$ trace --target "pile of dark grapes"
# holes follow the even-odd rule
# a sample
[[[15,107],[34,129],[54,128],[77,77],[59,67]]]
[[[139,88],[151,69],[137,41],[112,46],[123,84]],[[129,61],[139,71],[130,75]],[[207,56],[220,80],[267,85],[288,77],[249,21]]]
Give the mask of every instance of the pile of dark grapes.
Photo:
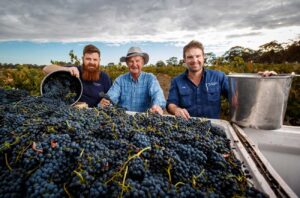
[[[148,197],[266,197],[266,195],[260,192],[250,185],[242,169],[243,164],[235,158],[230,147],[230,142],[222,130],[212,125],[210,121],[202,121],[194,119],[187,121],[169,116],[160,116],[156,114],[149,113],[129,115],[122,109],[111,107],[107,108],[79,109],[66,105],[59,100],[55,100],[44,97],[35,97],[29,96],[15,103],[0,105],[0,197],[135,197],[139,198]]]
[[[16,102],[28,96],[29,95],[28,91],[24,90],[10,89],[12,90],[5,90],[0,88],[0,105],[10,104],[11,103]]]

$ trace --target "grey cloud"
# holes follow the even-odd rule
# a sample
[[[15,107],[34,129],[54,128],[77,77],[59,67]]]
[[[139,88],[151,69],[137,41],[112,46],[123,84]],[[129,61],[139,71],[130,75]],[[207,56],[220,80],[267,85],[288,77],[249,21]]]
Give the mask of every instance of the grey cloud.
[[[247,15],[242,19],[240,24],[238,26],[243,27],[248,26],[253,28],[251,29],[260,29],[264,28],[269,29],[290,26],[299,26],[300,24],[300,2],[295,0],[293,1],[288,1],[286,2],[282,1],[278,4],[261,9],[257,10],[257,11]]]
[[[273,0],[219,0],[211,1],[189,0],[142,0],[138,1],[128,0],[89,0],[85,1],[71,0],[29,0],[25,1],[11,0],[2,0],[0,3],[0,40],[46,40],[55,41],[95,39],[109,42],[115,40],[145,38],[153,39],[159,36],[168,34],[169,38],[164,39],[176,40],[176,35],[169,33],[179,31],[187,31],[186,35],[192,35],[196,32],[204,32],[210,28],[222,31],[222,30],[238,28],[250,28],[254,30],[258,30],[262,28],[275,28],[284,27],[292,25],[300,25],[300,15],[298,11],[300,7],[298,0],[283,1]],[[231,37],[244,36],[242,35],[228,35]],[[256,35],[253,33],[245,36]]]
[[[250,32],[252,33],[240,34],[231,34],[226,36],[226,38],[231,38],[246,37],[251,36],[262,35],[262,33],[260,32]]]

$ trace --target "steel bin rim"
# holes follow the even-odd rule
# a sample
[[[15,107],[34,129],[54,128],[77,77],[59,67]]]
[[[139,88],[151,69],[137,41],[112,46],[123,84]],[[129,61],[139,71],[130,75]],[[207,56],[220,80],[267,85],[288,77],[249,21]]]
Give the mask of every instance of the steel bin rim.
[[[231,73],[227,75],[228,77],[233,78],[245,78],[266,79],[264,80],[273,79],[281,79],[292,78],[296,75],[290,74],[279,74],[266,77],[264,77],[258,74],[252,73]]]

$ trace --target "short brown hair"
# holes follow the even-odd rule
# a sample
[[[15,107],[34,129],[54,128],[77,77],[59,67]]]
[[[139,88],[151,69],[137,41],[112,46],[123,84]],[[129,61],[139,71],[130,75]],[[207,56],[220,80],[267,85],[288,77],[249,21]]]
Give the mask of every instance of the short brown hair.
[[[95,46],[91,44],[88,44],[90,45],[86,45],[84,48],[83,53],[84,56],[86,53],[98,53],[100,58],[100,54],[101,54],[99,49]]]
[[[190,41],[187,45],[184,46],[183,51],[183,58],[185,58],[185,55],[186,51],[192,48],[198,48],[202,50],[203,56],[204,54],[204,48],[202,43],[198,41],[194,40]]]

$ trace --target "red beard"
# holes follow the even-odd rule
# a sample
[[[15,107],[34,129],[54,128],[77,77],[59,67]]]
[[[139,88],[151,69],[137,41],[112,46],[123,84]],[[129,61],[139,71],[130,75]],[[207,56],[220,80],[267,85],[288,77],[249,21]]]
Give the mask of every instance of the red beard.
[[[97,65],[83,65],[82,79],[88,81],[95,81],[99,80],[99,65],[95,66]]]

